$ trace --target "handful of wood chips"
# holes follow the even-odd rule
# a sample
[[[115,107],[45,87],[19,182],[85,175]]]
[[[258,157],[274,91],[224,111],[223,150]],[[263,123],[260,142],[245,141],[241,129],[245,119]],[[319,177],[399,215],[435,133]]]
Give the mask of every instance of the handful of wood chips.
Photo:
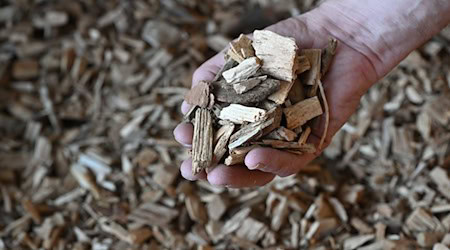
[[[219,163],[223,163],[229,166],[243,163],[246,155],[249,151],[257,147],[270,147],[296,154],[313,153],[317,150],[315,145],[306,142],[312,130],[308,125],[308,121],[321,115],[325,115],[325,128],[318,148],[322,146],[328,128],[328,106],[322,86],[321,79],[328,69],[336,50],[337,44],[336,39],[330,38],[328,45],[325,49],[299,49],[294,39],[289,37],[285,37],[269,31],[257,31],[253,32],[253,41],[244,35],[231,42],[225,56],[226,62],[213,81],[209,82],[203,81],[197,83],[185,96],[186,103],[193,105],[184,118],[194,124],[194,130],[192,148],[192,173],[196,174],[203,170],[208,170]]]

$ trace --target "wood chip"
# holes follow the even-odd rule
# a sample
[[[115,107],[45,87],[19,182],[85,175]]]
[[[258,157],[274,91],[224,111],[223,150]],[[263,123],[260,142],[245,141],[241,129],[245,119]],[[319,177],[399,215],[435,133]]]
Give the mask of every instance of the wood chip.
[[[210,95],[210,85],[208,82],[204,81],[199,81],[185,96],[185,101],[189,104],[198,106],[202,108],[206,108],[209,106],[210,100],[209,101]]]
[[[284,37],[270,31],[265,30],[261,31],[257,30],[253,32],[253,47],[254,47],[256,56],[261,59],[264,63],[262,67],[263,72],[276,78],[283,81],[292,82],[296,79],[296,70],[297,72],[296,64],[297,52],[298,48],[293,38]]]
[[[345,250],[351,250],[356,249],[370,241],[374,239],[376,237],[372,234],[367,234],[369,235],[364,235],[356,236],[346,239],[343,246]]]
[[[32,79],[38,76],[39,72],[39,65],[37,61],[29,59],[25,59],[17,61],[13,64],[13,68],[12,73],[14,78],[20,80],[27,80]]]
[[[305,56],[308,60],[310,62],[311,68],[303,74],[301,79],[302,83],[307,85],[312,86],[316,85],[318,80],[320,80],[321,64],[321,49],[305,49],[301,51],[301,55]]]
[[[261,60],[256,57],[252,57],[247,59],[246,59],[240,63],[235,67],[225,71],[222,74],[227,83],[233,83],[242,81],[246,80],[255,75],[257,71],[261,68]]]
[[[226,124],[219,129],[216,134],[221,133],[221,135],[219,136],[215,136],[216,139],[218,137],[216,144],[215,142],[213,161],[213,165],[217,164],[223,157],[228,150],[227,146],[230,138],[233,132],[234,132],[235,126],[234,124]]]
[[[230,104],[230,105],[222,109],[218,118],[230,121],[236,124],[242,124],[246,122],[256,122],[264,118],[265,118],[266,112],[265,110],[259,108],[249,107],[243,105],[237,104]]]
[[[279,140],[283,140],[288,142],[292,142],[293,141],[297,138],[297,134],[293,131],[285,128],[285,127],[282,126],[268,134],[265,138],[270,139]]]
[[[252,89],[260,84],[261,82],[266,80],[267,78],[267,76],[258,76],[260,77],[256,77],[250,78],[246,80],[240,81],[233,84],[233,87],[237,94],[242,94]]]
[[[255,87],[248,91],[242,94],[237,94],[232,85],[231,84],[227,84],[213,83],[213,93],[216,99],[221,102],[228,103],[243,104],[243,105],[260,102],[266,99],[266,97],[278,90],[280,87],[280,81],[272,79],[267,79]]]
[[[257,148],[257,146],[250,146],[246,147],[242,147],[234,148],[231,150],[230,151],[230,155],[224,160],[225,165],[229,166],[233,165],[242,164],[244,163],[245,157],[249,151],[254,150],[252,149]]]
[[[252,46],[252,42],[246,35],[242,34],[241,34],[236,41],[232,41],[230,44],[230,48],[228,49],[227,54],[229,56],[234,60],[240,63],[246,59],[254,56],[255,54],[254,50]]]
[[[209,110],[201,108],[196,111],[195,117],[194,130],[192,149],[192,171],[194,175],[209,167],[211,165],[213,156],[213,139],[212,118]]]
[[[280,83],[280,89],[276,92],[272,94],[268,97],[268,99],[278,104],[282,104],[285,103],[286,100],[290,91],[294,84],[294,82],[290,82],[282,81]]]
[[[316,96],[311,98],[307,99],[296,104],[290,107],[283,109],[283,111],[286,117],[287,123],[287,129],[293,129],[304,124],[311,119],[320,115],[323,113],[320,102]]]
[[[262,133],[263,129],[271,125],[274,121],[273,117],[272,119],[265,121],[264,120],[249,124],[244,126],[238,131],[232,135],[230,139],[230,143],[228,146],[229,149],[233,149],[242,145],[251,139],[261,136],[262,136]]]

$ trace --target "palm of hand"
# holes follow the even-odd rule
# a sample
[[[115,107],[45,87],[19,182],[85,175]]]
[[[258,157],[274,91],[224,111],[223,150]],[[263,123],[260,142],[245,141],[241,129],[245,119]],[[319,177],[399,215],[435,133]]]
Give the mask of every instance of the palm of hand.
[[[356,50],[339,41],[339,45],[333,62],[328,73],[322,80],[328,102],[330,113],[329,126],[323,149],[329,144],[333,136],[355,111],[359,103],[361,97],[367,90],[372,83],[376,81],[376,75],[368,59]],[[207,174],[203,172],[193,176],[191,172],[191,159],[187,159],[182,163],[181,170],[183,177],[190,180],[205,179],[214,185],[221,185],[238,188],[260,186],[267,184],[277,175],[286,176],[294,174],[320,154],[321,150],[315,154],[296,155],[269,148],[257,148],[248,153],[245,160],[245,166],[238,166],[228,167],[220,164]],[[298,17],[289,19],[268,27],[268,29],[285,36],[293,36],[300,48],[321,48],[325,47],[330,36],[329,29],[316,23],[311,22],[315,17],[303,15]],[[194,73],[193,80],[194,84],[201,80],[212,80],[224,63],[223,54],[221,53],[206,62]],[[174,132],[175,138],[184,145],[190,145],[192,141],[192,125],[187,123],[178,125]],[[322,115],[311,124],[312,132],[309,141],[317,146],[323,131],[325,120]],[[187,112],[188,106],[184,102],[182,112]]]

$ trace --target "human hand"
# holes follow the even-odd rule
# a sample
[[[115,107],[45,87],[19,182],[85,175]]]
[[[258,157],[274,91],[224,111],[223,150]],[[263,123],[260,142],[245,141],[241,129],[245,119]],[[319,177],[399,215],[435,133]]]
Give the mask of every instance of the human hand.
[[[270,148],[256,148],[249,152],[245,159],[245,166],[231,166],[219,165],[207,174],[202,172],[194,176],[191,170],[192,163],[191,159],[185,160],[181,166],[181,172],[183,177],[189,180],[204,179],[214,185],[223,185],[236,188],[260,186],[269,183],[276,175],[283,176],[288,176],[296,173],[321,153],[324,148],[328,145],[335,134],[355,111],[363,94],[378,80],[400,61],[405,55],[401,51],[385,55],[386,49],[379,50],[371,49],[372,44],[377,48],[387,41],[383,40],[372,41],[370,36],[357,36],[361,33],[367,32],[357,20],[342,19],[341,23],[327,18],[333,11],[349,7],[348,6],[332,3],[297,17],[291,18],[266,28],[278,34],[295,38],[300,49],[309,48],[324,48],[331,36],[338,38],[339,43],[334,60],[328,73],[322,80],[329,108],[329,125],[325,140],[324,146],[314,154],[297,155]],[[202,80],[211,81],[224,63],[223,53],[219,53],[199,67],[195,72],[193,78],[193,85]],[[193,126],[188,123],[182,123],[175,129],[174,134],[177,141],[189,147],[192,142]],[[312,132],[308,141],[318,146],[324,128],[325,116],[320,116],[311,123]],[[186,113],[190,106],[183,102],[182,112]],[[348,0],[351,4],[356,1]],[[354,27],[362,31],[355,31]],[[387,57],[388,61],[382,61]]]

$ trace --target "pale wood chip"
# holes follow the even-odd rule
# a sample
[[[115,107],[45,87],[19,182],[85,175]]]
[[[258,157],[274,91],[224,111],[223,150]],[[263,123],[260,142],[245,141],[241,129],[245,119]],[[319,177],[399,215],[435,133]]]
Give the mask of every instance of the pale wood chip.
[[[218,118],[223,120],[227,120],[237,124],[242,124],[246,122],[256,122],[264,118],[265,118],[266,112],[265,110],[259,108],[251,107],[246,106],[238,104],[230,104],[230,105],[222,109]]]
[[[296,73],[297,69],[296,66],[298,48],[294,39],[288,37],[284,37],[273,32],[266,30],[261,31],[256,29],[253,34],[253,47],[254,47],[256,56],[263,60],[262,71],[282,81],[293,82],[296,78]]]
[[[260,77],[255,77],[251,78],[241,81],[234,83],[233,82],[233,87],[237,94],[242,94],[252,89],[260,84],[261,82],[266,80],[267,78],[267,76],[258,76]]]
[[[259,58],[257,57],[252,57],[247,59],[246,59],[240,63],[235,67],[227,70],[222,73],[222,75],[228,84],[229,83],[233,83],[249,79],[250,77],[254,76],[261,67],[261,62]]]
[[[286,117],[287,123],[287,129],[293,129],[304,124],[311,119],[320,115],[323,113],[322,108],[319,101],[317,96],[305,100],[298,103],[290,107],[284,109],[283,111]]]
[[[244,163],[245,157],[247,154],[247,153],[256,148],[258,147],[254,145],[254,146],[243,147],[239,147],[231,149],[230,151],[230,155],[224,160],[225,165],[229,166],[233,165],[242,164]]]
[[[260,137],[262,134],[263,129],[269,126],[275,121],[272,117],[271,119],[270,119],[266,121],[262,120],[257,122],[248,124],[241,127],[241,129],[236,132],[232,135],[230,139],[230,143],[228,146],[229,149],[232,149],[238,147],[242,145],[250,140]]]
[[[356,236],[346,239],[345,240],[343,246],[345,250],[353,250],[358,248],[362,246],[368,242],[374,239],[376,237],[372,234],[368,234],[366,235],[362,235]]]
[[[294,141],[297,137],[297,134],[293,131],[285,128],[285,127],[282,126],[265,136],[265,138],[270,139],[278,140],[282,140],[290,142]]]

